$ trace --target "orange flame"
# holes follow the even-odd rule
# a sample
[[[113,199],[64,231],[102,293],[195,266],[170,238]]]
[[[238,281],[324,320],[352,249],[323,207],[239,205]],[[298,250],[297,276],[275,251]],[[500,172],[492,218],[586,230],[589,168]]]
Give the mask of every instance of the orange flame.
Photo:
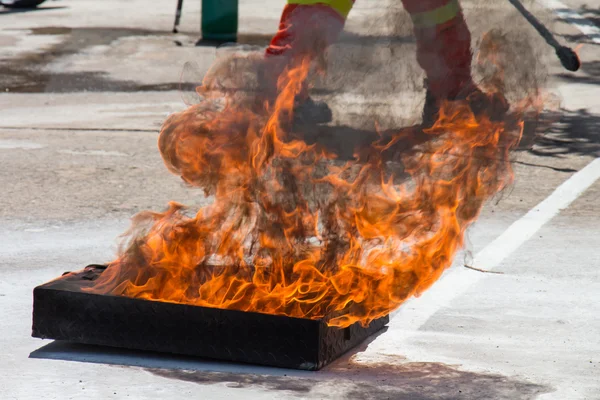
[[[447,103],[434,127],[426,132],[432,138],[415,152],[402,156],[403,174],[391,173],[383,155],[401,136],[371,144],[368,162],[351,161],[342,166],[328,152],[287,136],[292,123],[294,100],[301,91],[310,69],[310,60],[302,60],[283,73],[278,81],[279,95],[262,115],[231,103],[218,107],[206,102],[169,117],[163,126],[158,144],[168,169],[215,198],[212,204],[191,215],[182,205],[172,203],[165,213],[144,212],[133,219],[137,230],[128,246],[95,283],[94,291],[146,299],[313,319],[328,318],[329,325],[345,327],[357,322],[364,324],[390,313],[409,298],[428,289],[451,264],[458,249],[463,246],[465,230],[478,216],[484,203],[513,180],[509,152],[519,141],[519,134],[512,134],[504,123],[490,121],[486,116],[475,118],[466,103]]]

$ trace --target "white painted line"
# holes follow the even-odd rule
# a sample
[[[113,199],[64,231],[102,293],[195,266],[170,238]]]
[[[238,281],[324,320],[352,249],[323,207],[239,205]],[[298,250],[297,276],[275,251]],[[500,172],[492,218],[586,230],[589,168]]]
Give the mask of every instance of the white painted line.
[[[541,228],[561,211],[565,209],[585,191],[600,178],[600,158],[597,158],[562,184],[548,197],[511,225],[507,230],[478,253],[474,260],[474,266],[488,270],[492,270],[496,268]],[[410,337],[438,311],[444,307],[448,307],[450,303],[482,278],[485,274],[465,268],[455,268],[447,271],[442,278],[419,298],[408,302],[398,310],[390,324],[390,329],[394,331],[391,340],[395,342]],[[389,346],[389,340],[385,346]]]
[[[535,234],[541,228],[562,210],[566,208],[586,190],[600,178],[600,158],[597,158],[561,185],[547,198],[510,226],[506,231],[477,254],[474,260],[474,266],[488,270],[492,270],[498,267],[502,262]],[[447,306],[456,298],[467,291],[470,287],[481,279],[484,274],[465,268],[455,268],[447,271],[440,280],[435,284],[418,299],[410,300],[394,313],[394,318],[389,325],[394,334],[388,336],[385,346],[389,347],[389,340],[400,342],[411,336],[421,327],[438,311]],[[558,17],[573,25],[595,42],[600,44],[600,29],[592,22],[571,9],[563,3],[557,0],[537,0],[556,13]],[[382,353],[386,353],[386,348],[381,348]],[[371,345],[377,348],[377,341]]]
[[[41,149],[47,146],[41,144],[29,141],[23,140],[0,140],[0,150],[6,150],[21,149],[28,150]]]
[[[574,26],[587,36],[594,42],[600,44],[600,28],[597,27],[594,22],[584,17],[560,1],[556,0],[537,0],[542,4],[553,11],[559,18]]]
[[[94,150],[77,151],[73,150],[59,150],[58,152],[62,154],[76,155],[93,156],[110,156],[127,157],[128,154],[116,151]]]
[[[565,209],[586,190],[600,178],[600,158],[597,158],[561,185],[547,198],[510,226],[504,233],[478,253],[475,259],[475,265],[486,269],[495,268],[509,255],[535,234],[542,227],[561,211]]]

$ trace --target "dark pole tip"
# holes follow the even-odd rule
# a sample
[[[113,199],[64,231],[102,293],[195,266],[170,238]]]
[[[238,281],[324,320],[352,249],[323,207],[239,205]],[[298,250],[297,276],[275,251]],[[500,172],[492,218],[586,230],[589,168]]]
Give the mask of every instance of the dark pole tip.
[[[567,70],[574,72],[580,69],[581,63],[579,58],[575,51],[568,47],[563,46],[556,49],[556,53],[560,60],[562,64]]]

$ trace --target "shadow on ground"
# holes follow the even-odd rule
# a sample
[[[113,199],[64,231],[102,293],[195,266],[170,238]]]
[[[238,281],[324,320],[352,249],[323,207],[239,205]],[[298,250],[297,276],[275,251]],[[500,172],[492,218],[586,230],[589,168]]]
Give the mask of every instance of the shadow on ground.
[[[560,158],[570,155],[596,157],[600,157],[600,115],[591,113],[586,109],[573,110],[561,110],[542,115],[538,128],[529,132],[525,132],[520,145],[519,150],[538,156],[550,158]],[[322,125],[305,129],[302,138],[310,144],[318,143],[328,150],[338,155],[340,160],[352,160],[357,149],[382,137],[373,129],[356,129],[349,126],[332,126]],[[390,154],[391,159],[398,159],[404,154],[411,151],[413,145],[431,139],[430,135],[423,134],[416,126],[394,131],[401,132],[405,131],[408,138],[400,143],[405,146],[391,149],[396,154]],[[548,167],[561,172],[575,172],[571,169],[563,170],[558,168]],[[544,166],[529,164],[531,166]]]
[[[572,24],[576,24],[584,26],[591,26],[600,27],[600,7],[591,7],[585,4],[579,8],[573,10],[580,16],[576,17],[566,18],[565,21]],[[600,34],[592,34],[590,35],[580,34],[574,35],[563,35],[566,39],[575,42],[594,45],[598,45],[599,43],[593,41],[600,39]]]
[[[33,35],[64,35],[66,39],[40,53],[29,53],[19,58],[8,60],[0,60],[0,66],[3,71],[0,77],[0,86],[9,92],[34,93],[43,93],[48,92],[59,93],[89,91],[121,91],[126,92],[156,90],[177,90],[180,82],[169,82],[152,85],[142,85],[134,81],[126,81],[112,80],[105,72],[57,73],[45,71],[45,67],[55,60],[64,57],[77,54],[83,50],[94,46],[107,45],[120,38],[126,37],[152,35],[173,35],[169,32],[165,32],[137,29],[80,28],[76,29],[61,27],[42,27],[31,29]]]
[[[39,12],[56,10],[63,9],[67,9],[67,6],[41,6],[34,8],[6,8],[0,6],[0,16],[8,14],[26,13],[33,12]]]
[[[96,92],[101,91],[127,92],[180,90],[180,82],[162,82],[154,84],[141,84],[133,80],[119,80],[111,79],[110,75],[103,71],[89,72],[64,72],[48,71],[46,67],[56,60],[78,54],[96,46],[109,46],[118,39],[130,37],[158,36],[172,38],[174,47],[184,45],[169,31],[161,31],[125,28],[78,28],[56,27],[39,27],[31,29],[31,33],[24,29],[23,35],[63,35],[61,42],[50,47],[42,52],[33,52],[14,59],[0,59],[0,67],[3,71],[0,75],[0,88],[12,93],[66,93],[86,91]],[[373,59],[374,47],[386,48],[391,46],[398,47],[415,42],[411,36],[406,37],[366,36],[348,33],[341,38],[340,43],[348,54],[354,54],[354,58],[366,61]],[[240,34],[236,46],[246,47],[265,48],[269,43],[273,35]],[[224,43],[199,40],[196,45],[200,46],[218,47]],[[359,54],[355,54],[357,48],[362,49]]]
[[[544,116],[544,120],[548,123],[547,127],[541,130],[533,139],[532,144],[528,151],[534,155],[546,157],[561,157],[569,155],[600,157],[600,115],[593,114],[585,109],[581,109],[574,111],[562,110],[556,113],[552,113]],[[527,141],[532,138],[523,138]]]
[[[589,84],[596,85],[600,85],[600,61],[591,61],[582,63],[580,72],[576,73],[561,73],[556,75],[564,81],[571,83]]]
[[[463,371],[457,366],[428,362],[409,362],[401,356],[385,357],[386,362],[366,363],[355,360],[357,355],[366,350],[368,343],[364,343],[319,372],[300,371],[232,363],[188,357],[77,344],[55,341],[32,352],[29,358],[35,358],[106,364],[129,368],[140,368],[159,377],[203,385],[224,384],[228,387],[241,389],[252,388],[281,393],[300,398],[327,397],[340,397],[351,400],[377,399],[412,400],[427,400],[464,399],[527,400],[536,398],[539,394],[553,391],[549,387],[528,382],[518,378],[502,376],[498,374]],[[368,341],[377,339],[377,334]]]
[[[299,397],[319,397],[319,385],[336,385],[327,389],[328,394],[350,400],[379,399],[409,400],[476,399],[516,400],[534,399],[539,394],[549,392],[550,388],[517,379],[494,374],[461,371],[458,367],[440,363],[410,362],[362,364],[351,360],[347,362],[341,362],[310,377],[272,376],[243,374],[237,375],[222,373],[181,370],[148,370],[158,376],[200,384],[224,383],[231,388],[245,388],[258,386],[269,391],[286,391]]]

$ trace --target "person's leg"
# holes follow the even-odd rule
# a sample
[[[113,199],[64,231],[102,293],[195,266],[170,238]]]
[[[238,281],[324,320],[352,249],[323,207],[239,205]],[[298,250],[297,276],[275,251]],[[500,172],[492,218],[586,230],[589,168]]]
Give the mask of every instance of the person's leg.
[[[266,51],[266,56],[282,56],[291,57],[299,55],[317,56],[336,40],[342,30],[348,14],[354,4],[354,0],[288,0],[288,3],[284,9],[281,18],[278,32],[274,37]]]
[[[412,18],[414,26],[414,32],[417,42],[417,60],[426,73],[429,91],[437,98],[450,99],[456,98],[465,90],[473,86],[471,75],[471,62],[472,58],[471,45],[471,35],[463,16],[458,0],[402,0],[403,5]]]
[[[264,79],[268,91],[275,94],[277,78],[288,67],[301,60],[308,58],[316,61],[322,57],[328,47],[336,41],[344,26],[346,18],[354,3],[354,0],[289,0],[282,14],[278,32],[273,38],[265,53],[266,62],[267,66]],[[310,102],[306,93],[299,97]]]
[[[440,104],[446,100],[454,100],[467,99],[473,110],[476,114],[488,110],[494,116],[502,116],[508,107],[504,98],[500,95],[485,96],[477,87],[473,81],[471,73],[472,54],[471,47],[471,35],[465,20],[458,0],[402,0],[404,7],[411,16],[414,26],[414,32],[417,42],[417,60],[426,73],[427,81],[427,91],[425,109],[423,115],[423,125],[432,125],[437,119]]]

